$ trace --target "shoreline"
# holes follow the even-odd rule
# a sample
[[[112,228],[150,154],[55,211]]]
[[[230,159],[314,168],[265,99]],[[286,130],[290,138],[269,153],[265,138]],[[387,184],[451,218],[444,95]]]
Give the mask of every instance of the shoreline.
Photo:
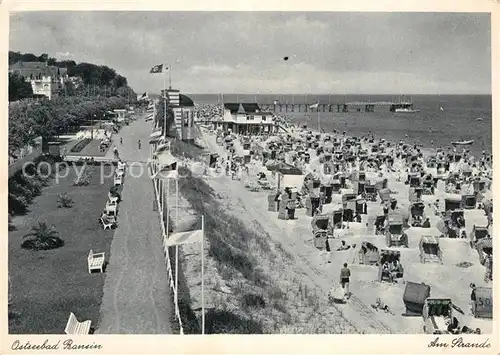
[[[357,112],[341,113],[333,112],[320,112],[320,127],[327,133],[331,134],[335,130],[341,132],[345,130],[348,136],[365,136],[373,134],[376,139],[382,138],[395,145],[401,140],[410,145],[418,144],[423,151],[430,155],[434,154],[439,147],[446,151],[455,147],[450,142],[457,141],[475,140],[471,146],[464,146],[476,160],[481,158],[483,149],[488,155],[493,151],[490,138],[491,130],[490,128],[487,135],[481,131],[491,126],[491,122],[474,123],[472,118],[462,123],[464,116],[475,116],[466,110],[460,114],[455,112],[449,117],[445,115],[444,122],[434,121],[427,117],[429,113],[413,115],[396,115],[392,113],[378,112],[371,113]],[[288,124],[293,126],[306,124],[309,130],[318,131],[316,112],[286,112],[276,112],[275,115]],[[221,104],[213,103],[195,104],[205,117],[199,117],[202,122],[213,113],[217,111],[216,116],[220,117]],[[466,124],[472,126],[468,132],[458,132],[457,129],[467,127]],[[462,148],[457,145],[457,152],[462,153]],[[220,108],[216,110],[212,109],[218,106]],[[491,113],[484,116],[490,117]]]

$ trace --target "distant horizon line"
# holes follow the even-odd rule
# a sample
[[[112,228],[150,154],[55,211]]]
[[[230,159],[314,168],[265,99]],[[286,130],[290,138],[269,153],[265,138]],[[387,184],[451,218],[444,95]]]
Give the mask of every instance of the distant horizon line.
[[[389,94],[391,93],[383,94],[373,94],[357,93],[340,94],[324,93],[278,93],[280,94],[272,93],[218,93],[214,92],[208,93],[199,93],[183,92],[182,90],[178,90],[183,94],[188,95],[252,95],[256,96],[260,95],[271,96],[291,95],[302,96],[365,96],[397,96],[401,97],[416,96],[492,96],[492,93],[483,93],[479,94],[471,93],[467,94],[463,93],[446,93],[414,94]],[[159,93],[155,93],[152,95],[162,95]]]

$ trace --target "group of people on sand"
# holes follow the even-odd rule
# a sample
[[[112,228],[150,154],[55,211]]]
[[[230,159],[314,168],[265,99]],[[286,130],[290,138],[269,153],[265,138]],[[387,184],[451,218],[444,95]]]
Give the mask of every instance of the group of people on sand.
[[[322,151],[327,149],[327,145],[332,146],[330,154],[340,150],[344,157],[336,162],[340,167],[340,172],[349,173],[355,170],[362,171],[388,172],[405,174],[410,173],[411,166],[409,156],[416,157],[418,161],[423,162],[425,153],[419,144],[406,144],[403,140],[394,145],[382,139],[376,140],[372,134],[356,139],[347,136],[345,132],[334,132],[334,135],[320,135],[297,127],[289,130],[289,134],[283,134],[276,138],[269,139],[265,144],[270,157],[261,156],[263,162],[284,160],[286,154],[294,154],[290,160],[291,164],[314,172],[320,168],[319,160]],[[475,159],[468,149],[464,149],[460,154],[457,148],[446,148],[438,147],[436,157],[447,163],[445,169],[449,169],[453,161],[446,159],[452,154],[462,156],[461,162],[479,170],[479,174],[491,168],[492,160],[491,156],[485,152],[479,160]],[[329,296],[334,298],[333,293],[336,288],[342,288],[342,293],[345,299],[349,299],[351,295],[350,288],[350,280],[352,275],[347,263],[344,263],[340,271],[339,280],[332,289]],[[403,272],[403,267],[399,261],[385,261],[381,266],[383,274],[393,283]],[[385,158],[360,160],[363,147],[359,142],[374,146],[378,144],[385,147]],[[232,158],[232,154],[219,160],[218,165],[225,170],[227,175],[233,175],[245,168],[244,164]],[[372,306],[374,309],[393,314],[392,310],[379,298]],[[201,106],[199,110],[205,117],[220,114],[220,108],[210,108]],[[311,142],[318,151],[318,161],[309,162],[308,148],[311,148]],[[428,217],[421,218],[417,216],[418,224],[424,228],[431,228],[431,223]],[[344,251],[353,247],[342,240],[341,244],[337,251]],[[456,331],[459,327],[453,319],[450,323],[450,332]],[[361,222],[361,215],[354,215],[354,221]],[[333,140],[342,143],[333,149]],[[439,200],[434,204],[437,212],[439,209]],[[389,207],[384,206],[384,214],[389,213]],[[295,139],[302,134],[304,140]],[[254,142],[260,139],[256,137],[252,137]],[[329,136],[332,142],[326,142]],[[388,218],[382,223],[388,223]],[[344,144],[351,139],[351,143]],[[484,275],[489,279],[491,275]],[[366,147],[364,153],[366,157]],[[298,143],[292,148],[297,141]]]
[[[197,104],[195,107],[195,111],[198,118],[202,121],[206,121],[215,119],[220,118],[222,118],[224,113],[224,106],[221,104]]]
[[[396,279],[402,275],[404,271],[402,266],[400,262],[397,260],[392,261],[394,262],[390,262],[386,260],[382,265],[382,274],[388,277],[389,281],[389,282],[394,283]]]

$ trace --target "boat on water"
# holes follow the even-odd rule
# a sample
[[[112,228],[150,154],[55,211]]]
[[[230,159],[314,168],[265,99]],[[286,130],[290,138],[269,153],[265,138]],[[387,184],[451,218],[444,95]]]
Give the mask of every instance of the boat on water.
[[[463,146],[472,145],[474,142],[474,140],[468,140],[464,141],[455,141],[451,143],[454,146]]]
[[[396,108],[395,111],[397,113],[417,113],[421,111],[419,109],[409,108]]]

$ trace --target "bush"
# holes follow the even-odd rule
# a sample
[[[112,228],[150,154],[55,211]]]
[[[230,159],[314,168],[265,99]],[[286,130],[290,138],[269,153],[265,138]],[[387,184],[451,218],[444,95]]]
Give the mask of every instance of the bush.
[[[72,207],[73,201],[68,195],[67,193],[62,193],[58,194],[58,208],[68,208]]]
[[[207,311],[206,316],[206,334],[263,334],[263,328],[261,323],[253,320],[244,318],[232,312],[222,310],[212,309]]]
[[[12,231],[17,229],[16,228],[14,224],[13,223],[11,215],[9,213],[8,218],[8,231]]]
[[[30,190],[32,191],[35,196],[37,196],[41,193],[43,188],[46,184],[46,181],[40,177],[38,176],[34,176],[36,177],[28,177],[27,176],[26,181],[29,186]]]
[[[22,243],[21,247],[27,249],[36,251],[41,250],[49,250],[53,249],[58,248],[64,245],[64,241],[58,237],[58,233],[53,227],[49,227],[45,221],[39,221],[37,225],[32,227],[29,233],[24,236],[24,237],[29,239]]]
[[[26,213],[29,206],[33,201],[33,199],[41,194],[43,187],[45,187],[53,176],[54,169],[54,164],[60,161],[60,158],[56,158],[49,156],[41,156],[36,158],[33,165],[29,165],[26,169],[26,177],[20,170],[8,180],[9,200],[8,199],[9,211],[13,215]],[[51,170],[45,164],[40,167],[40,172],[46,175],[43,177],[38,174],[37,168],[41,162],[45,162],[51,165]]]
[[[241,301],[241,305],[243,309],[254,308],[265,308],[266,304],[266,303],[262,296],[255,294],[247,293],[242,297]]]
[[[70,152],[80,152],[93,140],[89,138],[84,138],[86,139],[81,140],[70,149]]]
[[[21,195],[14,194],[9,192],[8,205],[9,212],[13,214],[23,214],[27,212],[29,207],[30,203],[27,198]]]
[[[87,186],[91,183],[93,175],[96,171],[96,167],[93,165],[87,165],[87,164],[83,166],[83,170],[80,177],[77,176],[74,181],[73,185],[76,186]]]

